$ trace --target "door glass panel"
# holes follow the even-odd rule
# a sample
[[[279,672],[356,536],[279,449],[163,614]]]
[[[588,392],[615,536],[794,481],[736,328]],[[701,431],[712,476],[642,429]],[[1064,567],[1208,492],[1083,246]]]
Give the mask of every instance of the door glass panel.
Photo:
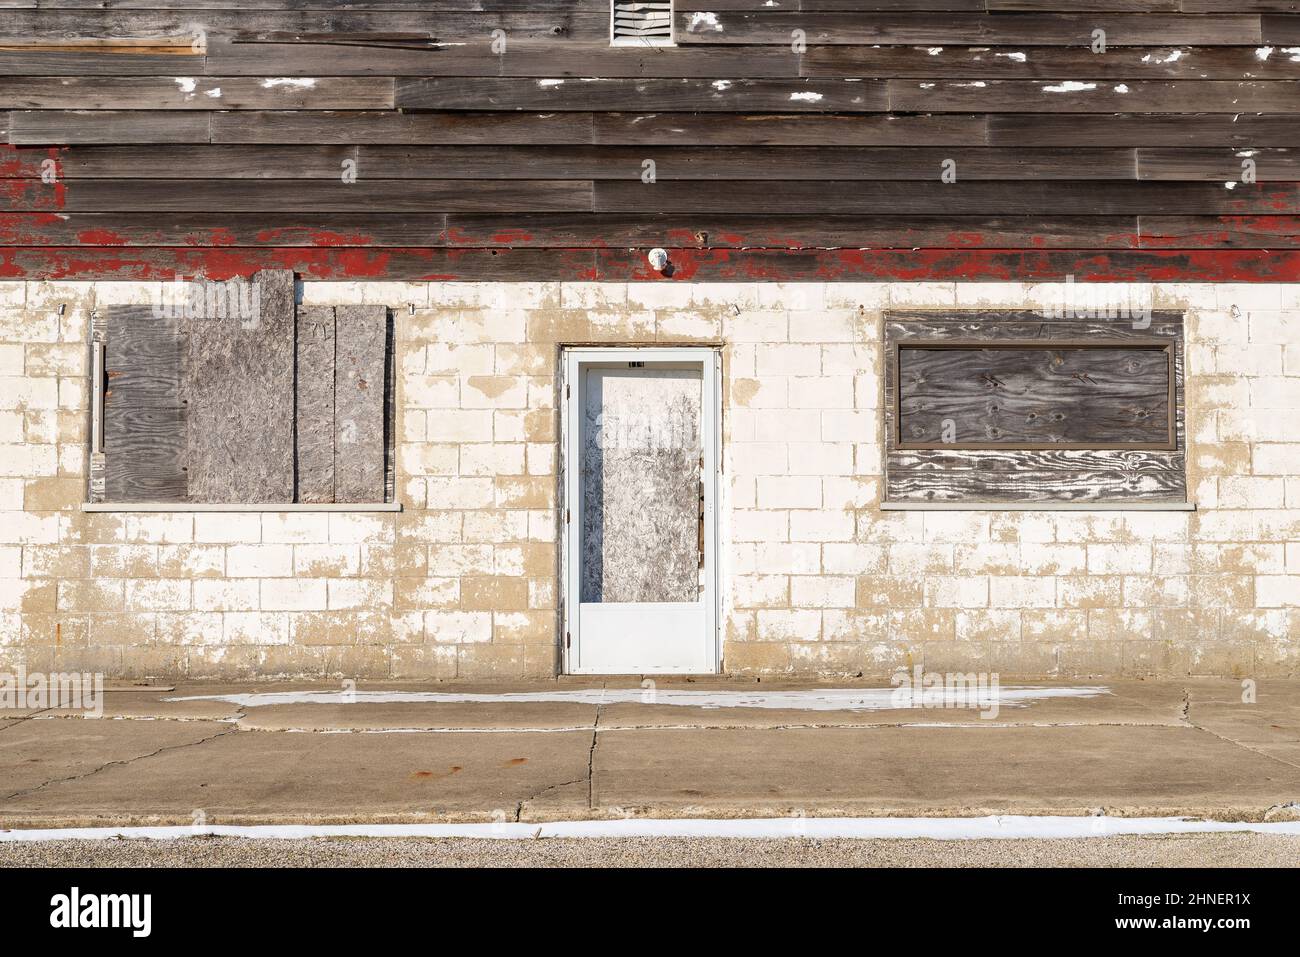
[[[702,370],[698,368],[586,368],[581,399],[581,601],[585,603],[698,602],[702,590],[701,439]]]

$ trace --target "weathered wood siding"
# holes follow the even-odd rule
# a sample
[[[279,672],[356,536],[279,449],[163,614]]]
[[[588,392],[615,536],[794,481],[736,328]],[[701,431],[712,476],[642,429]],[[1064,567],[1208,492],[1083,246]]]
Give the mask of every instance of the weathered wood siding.
[[[654,246],[670,250],[672,279],[1025,279],[1300,280],[1300,4],[1280,0],[676,0],[676,47],[609,47],[607,0],[40,0],[0,0],[0,247],[0,273],[18,277],[169,279],[177,272],[223,278],[286,265],[311,278],[502,279],[659,279],[644,256]]]

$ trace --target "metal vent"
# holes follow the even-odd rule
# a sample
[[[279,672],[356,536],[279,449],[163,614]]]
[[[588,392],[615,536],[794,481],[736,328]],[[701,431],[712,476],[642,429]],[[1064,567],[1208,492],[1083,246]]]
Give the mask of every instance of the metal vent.
[[[655,43],[672,43],[672,0],[613,0],[612,40],[617,41],[649,41]]]

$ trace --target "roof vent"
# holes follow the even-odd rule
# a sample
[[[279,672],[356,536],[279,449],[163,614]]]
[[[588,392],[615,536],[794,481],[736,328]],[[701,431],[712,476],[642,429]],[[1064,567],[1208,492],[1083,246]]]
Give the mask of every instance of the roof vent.
[[[612,0],[611,42],[616,45],[636,44],[649,45],[672,45],[672,0]]]

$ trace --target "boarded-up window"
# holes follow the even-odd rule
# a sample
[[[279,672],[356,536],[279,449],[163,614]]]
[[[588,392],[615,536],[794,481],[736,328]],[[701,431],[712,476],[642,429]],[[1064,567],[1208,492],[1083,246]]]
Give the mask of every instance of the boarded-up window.
[[[244,504],[377,503],[387,499],[391,409],[390,329],[386,308],[378,306],[296,308],[292,272],[260,273],[247,294],[207,300],[219,307],[176,309],[176,304],[111,307],[97,333],[104,341],[103,448],[92,464],[91,500],[126,503],[171,502]]]
[[[1183,323],[1180,313],[1156,313],[1137,319],[1061,319],[1030,313],[892,313],[885,317],[886,359],[885,393],[886,501],[898,503],[943,502],[965,503],[1106,502],[1181,503],[1186,501],[1185,442],[1182,404]]]

